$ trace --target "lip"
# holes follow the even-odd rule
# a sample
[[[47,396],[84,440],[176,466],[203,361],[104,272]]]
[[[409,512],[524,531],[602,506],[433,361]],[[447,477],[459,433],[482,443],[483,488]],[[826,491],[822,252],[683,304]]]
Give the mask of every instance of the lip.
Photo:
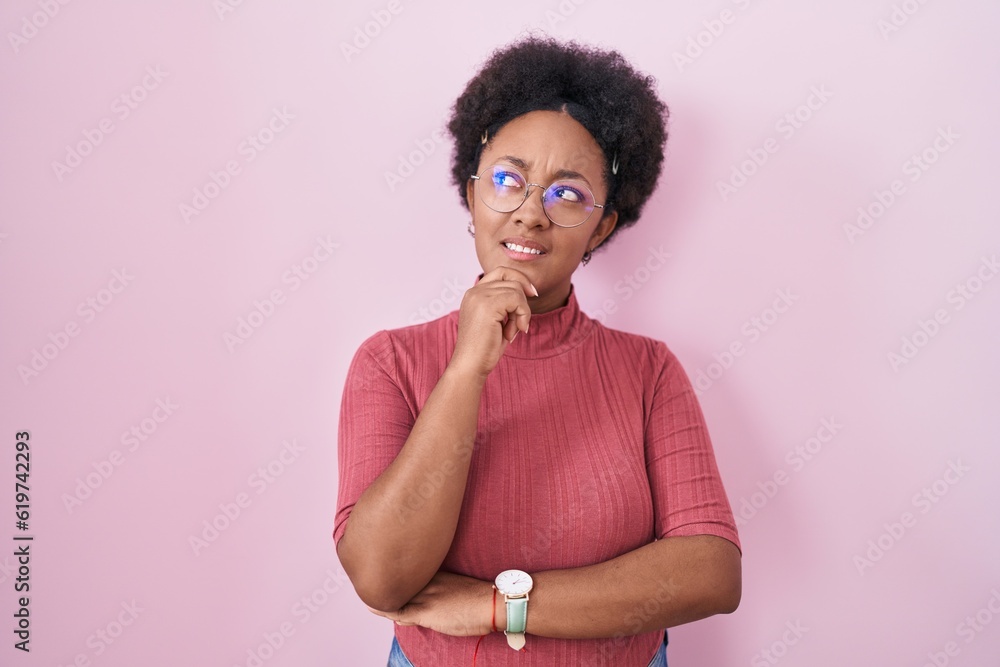
[[[501,247],[504,253],[510,258],[514,260],[527,262],[540,260],[548,255],[545,254],[538,255],[527,253],[522,253],[514,251],[501,244]]]
[[[531,248],[535,250],[540,250],[547,255],[550,250],[537,241],[533,241],[522,236],[509,236],[501,241],[500,242],[501,247],[506,243],[515,243],[520,246],[526,248]],[[542,255],[530,255],[533,257],[539,257]],[[520,255],[525,253],[515,253],[515,255]]]
[[[528,262],[542,259],[548,255],[547,250],[537,242],[521,237],[509,237],[502,240],[499,244],[505,254],[510,258],[517,261]],[[544,254],[536,254],[517,252],[506,247],[505,243],[512,243],[541,251]]]

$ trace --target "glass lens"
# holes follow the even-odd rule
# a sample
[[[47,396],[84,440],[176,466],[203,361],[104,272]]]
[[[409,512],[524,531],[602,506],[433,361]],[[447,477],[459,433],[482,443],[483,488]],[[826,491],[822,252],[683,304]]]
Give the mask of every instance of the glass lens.
[[[585,184],[579,181],[563,180],[552,184],[545,192],[543,196],[544,206],[551,220],[556,224],[566,226],[575,226],[585,221],[590,215],[594,207],[594,197]]]
[[[479,180],[481,194],[485,203],[491,208],[499,212],[511,212],[520,206],[524,199],[526,188],[526,180],[522,174],[511,167],[500,165],[496,165],[484,171]]]
[[[550,220],[559,226],[577,226],[587,220],[594,209],[595,203],[593,194],[584,182],[576,180],[561,180],[550,185],[542,195],[543,206]],[[528,185],[525,177],[516,169],[510,166],[497,164],[483,171],[477,183],[482,199],[487,206],[496,211],[505,213],[514,211],[523,203]]]

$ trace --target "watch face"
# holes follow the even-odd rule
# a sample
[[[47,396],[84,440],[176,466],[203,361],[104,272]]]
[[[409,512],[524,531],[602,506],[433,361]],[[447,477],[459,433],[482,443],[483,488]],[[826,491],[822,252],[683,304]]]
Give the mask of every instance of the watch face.
[[[525,595],[531,590],[533,583],[532,578],[525,572],[515,569],[502,571],[496,578],[495,583],[500,592],[507,595]]]

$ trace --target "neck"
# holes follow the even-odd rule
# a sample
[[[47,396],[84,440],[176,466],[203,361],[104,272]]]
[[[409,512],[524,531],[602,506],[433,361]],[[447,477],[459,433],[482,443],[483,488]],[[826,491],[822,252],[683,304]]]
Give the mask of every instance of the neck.
[[[568,283],[559,286],[547,291],[540,291],[539,297],[533,298],[529,298],[528,301],[532,314],[538,314],[548,312],[564,306],[568,303],[570,288],[570,284]]]

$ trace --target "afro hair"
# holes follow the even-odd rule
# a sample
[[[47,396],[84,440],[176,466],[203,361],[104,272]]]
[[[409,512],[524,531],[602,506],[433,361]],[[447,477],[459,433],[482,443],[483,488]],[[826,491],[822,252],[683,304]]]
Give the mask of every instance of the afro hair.
[[[483,146],[481,138],[486,131],[491,139],[507,122],[534,110],[563,110],[587,129],[605,154],[604,177],[608,191],[605,212],[618,211],[617,224],[602,246],[618,232],[636,222],[646,201],[655,189],[663,164],[669,109],[657,96],[655,78],[636,71],[618,51],[600,49],[573,41],[561,43],[552,37],[528,35],[494,51],[454,103],[447,127],[454,139],[452,177],[464,206],[469,209],[466,187],[471,174],[476,173]],[[618,163],[617,174],[612,173],[612,162],[616,155]]]

